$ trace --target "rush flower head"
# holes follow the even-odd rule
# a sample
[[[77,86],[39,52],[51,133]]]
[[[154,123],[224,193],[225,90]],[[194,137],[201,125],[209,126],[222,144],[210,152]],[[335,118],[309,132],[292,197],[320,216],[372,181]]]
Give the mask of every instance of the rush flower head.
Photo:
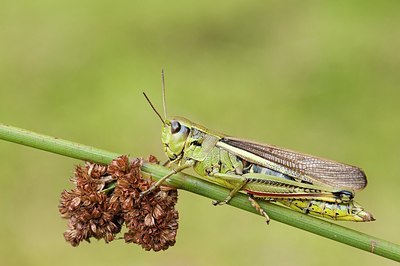
[[[130,161],[127,156],[120,156],[114,160],[107,166],[87,162],[84,167],[77,166],[71,181],[76,185],[71,191],[62,191],[59,210],[62,217],[68,219],[68,229],[64,234],[65,239],[74,246],[78,246],[81,241],[85,240],[89,242],[90,238],[103,239],[107,243],[115,239],[117,234],[120,233],[123,223],[128,228],[123,237],[127,243],[135,243],[140,245],[146,250],[164,250],[175,244],[176,234],[178,227],[178,213],[175,207],[177,200],[177,191],[173,189],[157,189],[141,198],[140,193],[150,188],[154,181],[143,178],[140,170],[143,160],[138,158]],[[150,157],[149,161],[158,162],[155,157]]]

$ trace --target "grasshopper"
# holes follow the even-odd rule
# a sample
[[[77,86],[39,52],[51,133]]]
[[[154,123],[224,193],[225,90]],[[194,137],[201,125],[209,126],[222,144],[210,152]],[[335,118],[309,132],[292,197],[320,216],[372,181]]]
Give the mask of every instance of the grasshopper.
[[[312,215],[337,220],[364,222],[374,220],[373,216],[354,201],[355,191],[364,189],[367,184],[366,175],[360,168],[326,159],[289,150],[266,144],[235,138],[212,130],[181,117],[167,118],[164,75],[162,70],[162,83],[164,118],[157,111],[144,92],[144,95],[151,106],[162,122],[162,141],[164,150],[169,160],[168,165],[175,163],[179,165],[142,194],[149,193],[164,182],[168,177],[192,166],[196,173],[207,180],[220,185],[231,190],[224,201],[213,201],[214,206],[228,203],[239,192],[244,192],[248,194],[252,205],[269,221],[267,213],[259,205],[255,199],[263,199],[276,202],[295,210]]]

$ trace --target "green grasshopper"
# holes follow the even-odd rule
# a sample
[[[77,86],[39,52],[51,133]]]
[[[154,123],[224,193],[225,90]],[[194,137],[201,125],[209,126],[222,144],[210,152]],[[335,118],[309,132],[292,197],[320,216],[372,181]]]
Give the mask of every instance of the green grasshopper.
[[[363,171],[357,167],[269,145],[232,137],[210,130],[205,127],[192,122],[185,118],[179,117],[167,118],[164,76],[162,71],[162,82],[164,119],[157,111],[147,96],[143,94],[162,122],[162,141],[165,152],[169,159],[168,164],[175,163],[179,165],[142,194],[146,194],[162,184],[168,177],[185,169],[192,167],[199,175],[208,180],[231,190],[224,201],[213,201],[214,205],[226,204],[240,191],[247,193],[252,204],[269,222],[269,218],[267,214],[259,205],[255,199],[261,198],[270,201],[275,201],[292,209],[311,215],[338,220],[342,220],[362,222],[375,220],[371,214],[367,212],[353,200],[356,190],[362,190],[367,184],[366,176]]]

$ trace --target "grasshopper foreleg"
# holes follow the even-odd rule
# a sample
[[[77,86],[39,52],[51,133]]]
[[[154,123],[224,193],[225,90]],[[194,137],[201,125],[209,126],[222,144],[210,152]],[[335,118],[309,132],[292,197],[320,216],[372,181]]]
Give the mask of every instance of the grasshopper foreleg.
[[[161,186],[164,181],[171,176],[182,171],[187,168],[189,168],[193,166],[194,162],[190,160],[188,160],[183,164],[174,169],[170,170],[172,171],[170,172],[155,183],[147,190],[140,193],[140,195],[141,197],[153,191],[160,186]]]

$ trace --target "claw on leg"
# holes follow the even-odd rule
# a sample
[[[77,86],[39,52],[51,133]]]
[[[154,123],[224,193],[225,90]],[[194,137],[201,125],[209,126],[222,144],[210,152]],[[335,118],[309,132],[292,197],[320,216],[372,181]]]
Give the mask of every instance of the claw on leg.
[[[261,207],[255,199],[250,195],[249,198],[248,198],[251,203],[251,204],[260,214],[266,218],[266,223],[269,224],[270,220],[269,216],[268,215]]]
[[[212,203],[214,206],[227,204],[246,184],[248,181],[248,179],[242,176],[235,175],[231,174],[213,173],[208,174],[212,177],[221,179],[225,180],[229,180],[238,184],[233,188],[230,192],[228,196],[222,201],[213,201]]]
[[[229,196],[224,200],[222,201],[218,201],[216,200],[212,201],[212,203],[214,206],[227,204],[232,198],[233,197]]]
[[[175,169],[171,170],[171,172],[166,175],[159,180],[154,184],[147,190],[140,193],[140,197],[142,197],[153,191],[157,188],[161,186],[166,179],[175,174],[180,172],[185,169],[190,167],[193,166],[194,162],[195,161],[187,161],[186,163],[180,166]]]
[[[145,196],[156,189],[158,186],[154,185],[153,184],[150,188],[144,191],[143,191],[139,194],[140,198],[141,198]]]

